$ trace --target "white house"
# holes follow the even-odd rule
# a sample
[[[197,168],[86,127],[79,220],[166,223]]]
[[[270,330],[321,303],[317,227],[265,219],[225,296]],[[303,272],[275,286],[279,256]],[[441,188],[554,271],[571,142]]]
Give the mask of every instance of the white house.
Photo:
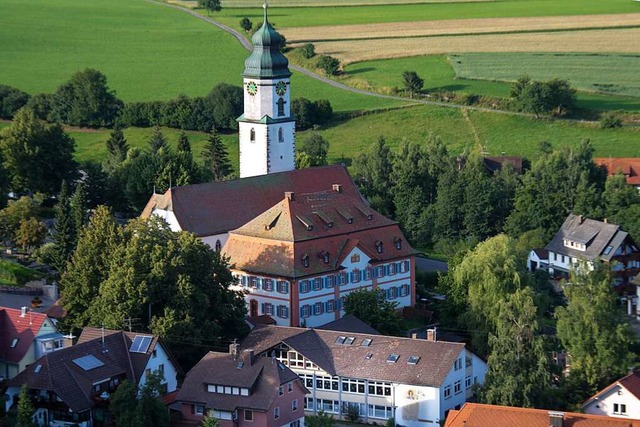
[[[608,386],[587,400],[582,406],[582,411],[588,414],[605,415],[612,417],[631,419],[640,419],[640,374],[635,371]]]
[[[146,376],[153,371],[159,371],[163,377],[162,383],[163,393],[176,391],[179,368],[162,344],[153,335],[85,328],[76,345],[44,355],[8,383],[6,409],[9,410],[15,404],[22,385],[27,384],[30,397],[35,408],[34,421],[38,426],[70,426],[75,425],[85,427],[100,425],[109,418],[109,397],[124,380],[129,380],[140,386],[144,384]]]
[[[449,410],[458,409],[469,399],[473,397],[472,386],[477,383],[482,385],[487,369],[486,363],[460,343],[385,336],[373,333],[363,333],[275,326],[257,326],[240,346],[245,351],[253,351],[258,356],[273,357],[299,375],[309,392],[305,400],[305,410],[307,414],[315,414],[321,410],[343,420],[348,411],[356,412],[364,423],[384,424],[390,418],[394,418],[397,424],[409,427],[439,426]]]

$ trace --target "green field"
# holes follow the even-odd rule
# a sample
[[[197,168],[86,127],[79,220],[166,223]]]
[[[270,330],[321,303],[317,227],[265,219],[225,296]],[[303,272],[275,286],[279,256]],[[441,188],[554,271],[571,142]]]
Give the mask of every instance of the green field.
[[[552,16],[623,13],[640,12],[640,3],[628,0],[505,0],[493,2],[383,5],[375,6],[316,7],[312,9],[303,7],[272,8],[269,12],[270,20],[279,27],[293,27],[327,25],[363,24],[453,19]],[[238,21],[246,15],[255,23],[262,21],[262,10],[256,0],[256,7],[246,8],[225,8],[220,12],[213,17],[237,29]]]
[[[344,82],[354,86],[388,92],[393,88],[403,88],[402,75],[403,71],[415,71],[425,80],[424,91],[431,92],[444,90],[455,92],[505,98],[509,96],[511,82],[526,73],[535,79],[546,80],[556,77],[570,80],[573,86],[581,90],[608,90],[611,94],[600,94],[585,92],[578,92],[578,104],[588,109],[640,111],[640,76],[636,71],[640,66],[640,55],[573,55],[544,53],[540,54],[521,54],[461,54],[446,56],[427,56],[371,61],[350,64],[345,67]],[[493,80],[504,80],[508,83]]]

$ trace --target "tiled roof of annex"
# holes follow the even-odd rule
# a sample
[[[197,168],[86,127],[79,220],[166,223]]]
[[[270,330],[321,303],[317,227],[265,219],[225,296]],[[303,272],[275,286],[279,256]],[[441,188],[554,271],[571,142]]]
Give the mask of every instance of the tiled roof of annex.
[[[277,326],[260,326],[252,330],[240,347],[244,350],[254,350],[256,354],[268,355],[272,348],[282,343],[298,352],[330,375],[379,381],[389,381],[421,386],[440,387],[464,348],[465,344],[447,342],[338,331]],[[418,358],[416,363],[407,363],[411,355]],[[389,357],[397,354],[397,358]]]
[[[29,350],[36,336],[47,319],[45,314],[27,310],[23,315],[22,310],[5,307],[0,307],[0,359],[10,363],[17,364],[22,360]]]

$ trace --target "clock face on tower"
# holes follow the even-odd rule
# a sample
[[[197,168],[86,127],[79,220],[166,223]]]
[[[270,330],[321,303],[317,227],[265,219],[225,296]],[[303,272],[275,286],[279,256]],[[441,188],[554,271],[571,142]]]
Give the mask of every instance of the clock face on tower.
[[[248,94],[252,96],[254,96],[257,92],[257,85],[255,82],[251,81],[247,83],[246,88]]]
[[[284,96],[287,90],[287,86],[285,82],[283,81],[279,81],[276,85],[276,92],[278,96]]]

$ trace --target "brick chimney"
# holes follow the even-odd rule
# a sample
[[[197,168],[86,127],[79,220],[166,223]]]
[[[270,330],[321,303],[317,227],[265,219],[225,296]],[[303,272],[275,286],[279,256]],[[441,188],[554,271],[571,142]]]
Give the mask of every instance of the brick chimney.
[[[286,199],[291,200],[289,201],[294,201],[295,199],[295,193],[293,192],[285,192],[284,194]]]
[[[435,327],[432,329],[427,329],[427,341],[433,341],[433,342],[437,341],[437,328]]]
[[[342,185],[340,184],[333,184],[332,187],[333,191],[340,193],[342,192]]]

